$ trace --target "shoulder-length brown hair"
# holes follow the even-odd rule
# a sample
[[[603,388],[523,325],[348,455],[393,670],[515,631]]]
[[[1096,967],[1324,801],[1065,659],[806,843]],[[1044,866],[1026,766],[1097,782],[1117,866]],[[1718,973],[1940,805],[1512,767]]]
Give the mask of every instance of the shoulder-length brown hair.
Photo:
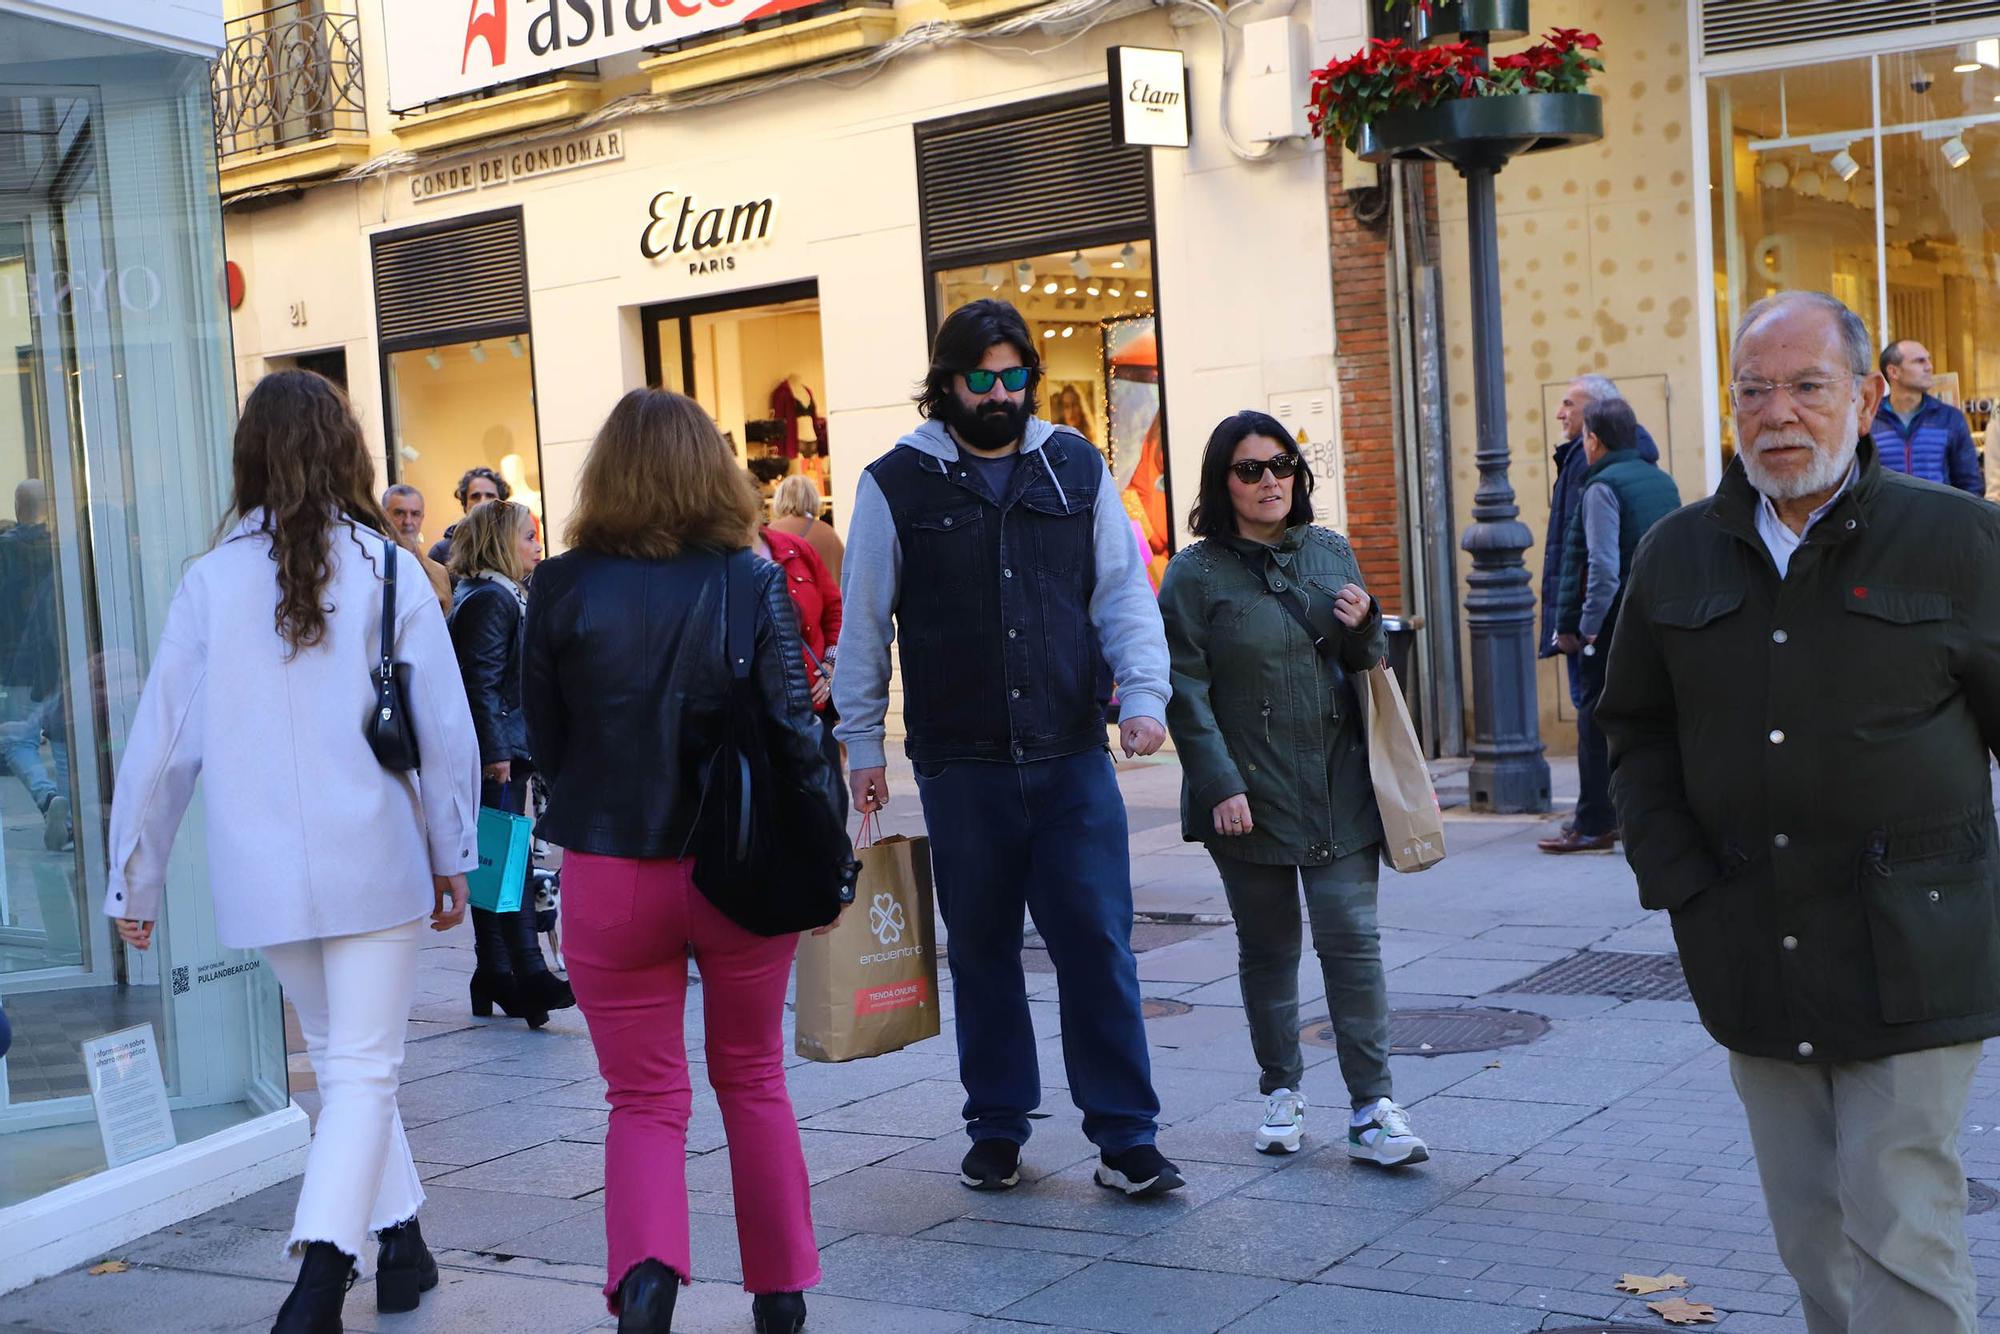
[[[359,424],[345,394],[330,381],[311,371],[287,370],[260,379],[246,400],[234,438],[232,514],[241,520],[260,513],[262,534],[269,536],[280,594],[274,615],[276,629],[292,655],[323,643],[327,628],[326,587],[331,577],[330,548],[335,530],[347,522],[387,535],[390,527],[374,495],[376,475]]]
[[[454,579],[470,578],[490,570],[518,583],[523,582],[526,574],[518,546],[522,533],[532,522],[532,513],[526,506],[507,500],[494,500],[474,507],[455,525],[450,552],[449,571]]]
[[[638,559],[669,559],[690,546],[729,552],[749,545],[757,525],[762,504],[753,484],[707,412],[690,398],[666,390],[643,388],[630,391],[616,405],[596,437],[578,475],[575,508],[566,530],[570,547]]]

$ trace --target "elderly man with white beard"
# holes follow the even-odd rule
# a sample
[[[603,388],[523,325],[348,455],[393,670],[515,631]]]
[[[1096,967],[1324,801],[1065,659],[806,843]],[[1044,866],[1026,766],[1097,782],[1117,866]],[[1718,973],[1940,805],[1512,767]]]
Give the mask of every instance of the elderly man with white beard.
[[[1862,321],[1829,295],[1796,291],[1764,299],[1748,310],[1732,345],[1730,390],[1740,450],[1714,495],[1659,522],[1636,555],[1598,718],[1610,741],[1613,791],[1644,906],[1669,910],[1688,981],[1706,1029],[1728,1049],[1780,1255],[1798,1283],[1809,1334],[1974,1334],[1976,1290],[1963,1222],[1968,1191],[1955,1142],[1984,1039],[2000,1032],[2000,869],[1988,760],[2000,738],[2000,511],[1977,497],[1885,470],[1861,430],[1884,394]]]

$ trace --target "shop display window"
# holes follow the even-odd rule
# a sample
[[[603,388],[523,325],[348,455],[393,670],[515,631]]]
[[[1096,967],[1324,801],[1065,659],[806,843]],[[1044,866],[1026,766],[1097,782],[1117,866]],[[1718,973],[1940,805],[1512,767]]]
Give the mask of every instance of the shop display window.
[[[813,479],[823,500],[822,519],[832,523],[830,444],[817,285],[810,284],[744,295],[725,307],[714,301],[645,311],[649,382],[692,397],[708,410],[760,486],[767,502],[780,481],[793,474]]]
[[[1020,310],[1038,344],[1045,370],[1038,391],[1037,414],[1083,435],[1104,454],[1118,484],[1156,590],[1172,552],[1172,529],[1151,242],[1142,239],[939,271],[936,276],[939,317],[969,302],[989,297],[1005,300]]]
[[[0,416],[0,762],[0,998],[13,1029],[12,1048],[0,1062],[0,1211],[107,1168],[82,1044],[125,1029],[145,1030],[164,1078],[174,1142],[183,1144],[283,1107],[289,1099],[278,988],[259,958],[223,948],[215,939],[198,804],[183,826],[171,864],[164,908],[149,952],[126,950],[101,908],[107,877],[106,827],[117,767],[170,603],[188,561],[210,547],[229,500],[227,447],[234,415],[207,62],[17,15],[0,14]],[[133,1154],[168,1148],[156,1137]]]
[[[525,332],[481,340],[398,351],[387,355],[395,477],[423,493],[426,506],[426,542],[435,542],[462,514],[454,493],[466,471],[477,466],[493,469],[509,484],[512,499],[542,516],[542,489],[530,335]]]
[[[1781,289],[1830,291],[1864,319],[1877,349],[1890,338],[1918,340],[1931,352],[1937,374],[1934,394],[1965,409],[1977,435],[1996,430],[1995,400],[2000,397],[2000,233],[1992,220],[2000,217],[2000,34],[1989,40],[1723,77],[1709,81],[1717,317],[1723,374],[1734,326],[1751,303]]]

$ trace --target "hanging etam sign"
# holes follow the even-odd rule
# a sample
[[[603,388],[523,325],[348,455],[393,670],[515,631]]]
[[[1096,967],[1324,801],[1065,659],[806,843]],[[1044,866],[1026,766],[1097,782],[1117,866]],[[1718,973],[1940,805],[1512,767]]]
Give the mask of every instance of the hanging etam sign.
[[[1190,140],[1188,105],[1188,81],[1185,54],[1178,50],[1113,45],[1107,52],[1108,83],[1112,104],[1113,141],[1117,146],[1188,147]]]

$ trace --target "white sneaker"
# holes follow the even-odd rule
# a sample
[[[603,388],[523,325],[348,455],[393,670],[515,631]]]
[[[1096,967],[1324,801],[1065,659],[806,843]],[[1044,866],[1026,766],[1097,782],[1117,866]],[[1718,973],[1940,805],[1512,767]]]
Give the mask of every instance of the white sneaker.
[[[1280,1088],[1269,1095],[1262,1121],[1256,1133],[1255,1144],[1258,1151],[1267,1154],[1288,1154],[1298,1152],[1301,1147],[1306,1100],[1303,1094],[1286,1088]]]
[[[1407,1113],[1390,1099],[1382,1098],[1373,1107],[1356,1112],[1350,1122],[1348,1150],[1350,1158],[1392,1168],[1426,1161],[1429,1156],[1426,1144],[1412,1131]]]

